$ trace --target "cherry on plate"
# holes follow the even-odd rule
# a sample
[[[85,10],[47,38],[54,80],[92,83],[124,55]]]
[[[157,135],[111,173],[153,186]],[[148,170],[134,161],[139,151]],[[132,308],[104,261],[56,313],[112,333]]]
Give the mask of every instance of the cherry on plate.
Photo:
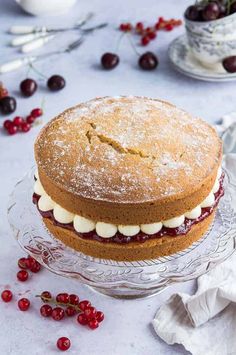
[[[225,58],[222,63],[223,66],[226,71],[230,73],[235,73],[236,71],[236,56],[231,56],[226,58]]]

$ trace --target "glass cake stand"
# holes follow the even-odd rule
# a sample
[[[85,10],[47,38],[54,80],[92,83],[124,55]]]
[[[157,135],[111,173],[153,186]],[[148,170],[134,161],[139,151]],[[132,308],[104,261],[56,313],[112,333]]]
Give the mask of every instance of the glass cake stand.
[[[124,298],[133,298],[149,296],[158,292],[175,283],[193,279],[205,273],[231,255],[235,251],[236,225],[236,214],[232,206],[232,198],[236,193],[236,186],[231,181],[230,175],[225,169],[225,194],[220,201],[215,219],[209,230],[202,238],[187,249],[172,255],[156,259],[131,262],[118,262],[111,260],[94,258],[73,250],[54,238],[46,228],[36,207],[32,202],[34,170],[33,168],[22,180],[17,183],[10,197],[8,209],[8,218],[15,237],[24,251],[32,256],[48,269],[54,273],[67,277],[74,278],[100,292],[110,296]]]

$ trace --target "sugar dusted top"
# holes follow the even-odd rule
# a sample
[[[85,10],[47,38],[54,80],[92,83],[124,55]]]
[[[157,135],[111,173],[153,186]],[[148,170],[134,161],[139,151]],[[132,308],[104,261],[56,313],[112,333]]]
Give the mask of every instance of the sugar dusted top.
[[[122,203],[137,203],[181,195],[190,189],[194,190],[209,175],[219,162],[221,155],[221,143],[214,129],[203,121],[192,116],[168,103],[143,97],[107,97],[95,99],[67,110],[47,124],[41,132],[35,144],[35,152],[37,164],[44,173],[60,187],[83,198]]]

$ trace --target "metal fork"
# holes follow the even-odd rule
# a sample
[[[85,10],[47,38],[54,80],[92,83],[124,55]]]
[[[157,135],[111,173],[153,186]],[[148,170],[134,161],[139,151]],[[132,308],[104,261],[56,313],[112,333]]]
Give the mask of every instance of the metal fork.
[[[50,56],[66,53],[69,53],[77,48],[81,45],[83,41],[83,37],[80,37],[80,38],[73,42],[69,44],[66,48],[59,50],[46,53],[35,56],[27,56],[7,62],[0,65],[0,73],[4,73],[8,72],[13,71],[25,65],[30,64],[39,60],[42,60]]]

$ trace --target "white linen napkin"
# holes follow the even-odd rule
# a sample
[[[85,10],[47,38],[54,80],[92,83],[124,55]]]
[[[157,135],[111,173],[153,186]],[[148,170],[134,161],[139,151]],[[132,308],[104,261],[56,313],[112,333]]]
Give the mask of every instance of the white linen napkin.
[[[236,313],[236,256],[233,256],[222,264],[198,279],[198,289],[195,295],[191,296],[187,294],[175,294],[163,305],[159,309],[153,321],[153,326],[158,336],[162,338],[167,344],[182,344],[192,355],[223,355],[236,354],[236,339],[235,335]]]
[[[175,294],[163,305],[158,310],[152,323],[155,331],[167,344],[182,344],[192,355],[236,355],[236,338],[235,334],[236,318],[236,255],[233,255],[227,260],[208,273],[198,278],[197,285],[198,285],[197,292],[192,296],[183,293]],[[230,119],[230,115],[224,116],[228,118],[221,121],[226,126],[221,130],[225,146],[224,148],[227,153],[224,159],[224,163],[229,170],[232,180],[236,182],[236,154],[229,154],[232,152],[236,153],[236,124],[231,125],[236,119],[235,112]],[[236,195],[232,200],[236,211]],[[225,129],[227,125],[229,132]]]

